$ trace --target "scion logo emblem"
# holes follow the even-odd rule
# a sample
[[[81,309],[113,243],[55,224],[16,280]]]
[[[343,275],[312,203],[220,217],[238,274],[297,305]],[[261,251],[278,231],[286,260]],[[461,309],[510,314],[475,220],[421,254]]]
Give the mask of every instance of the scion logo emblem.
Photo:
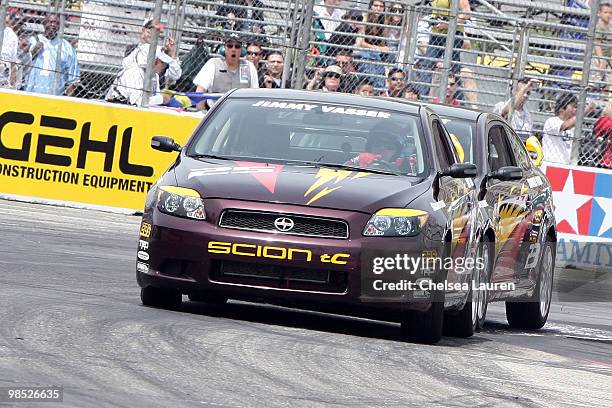
[[[276,219],[275,218],[274,224],[275,228],[279,231],[283,232],[287,232],[293,229],[294,227],[294,221],[289,218],[285,217],[280,217]]]

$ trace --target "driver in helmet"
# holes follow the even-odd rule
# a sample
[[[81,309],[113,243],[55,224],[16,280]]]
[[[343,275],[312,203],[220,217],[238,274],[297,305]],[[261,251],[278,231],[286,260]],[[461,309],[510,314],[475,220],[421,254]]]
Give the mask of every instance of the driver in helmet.
[[[361,167],[378,166],[394,170],[399,170],[402,165],[403,159],[399,157],[404,149],[404,145],[401,140],[402,130],[399,125],[383,123],[375,126],[370,132],[365,148],[365,151],[348,161],[347,164],[354,165]]]

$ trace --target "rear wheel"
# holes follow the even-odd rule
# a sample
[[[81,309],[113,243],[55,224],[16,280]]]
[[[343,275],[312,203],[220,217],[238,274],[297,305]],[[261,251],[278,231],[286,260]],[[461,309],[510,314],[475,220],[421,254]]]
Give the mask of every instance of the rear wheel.
[[[182,306],[182,295],[179,291],[171,289],[165,289],[149,286],[141,289],[141,300],[143,305],[152,307],[177,310]]]
[[[506,314],[509,325],[514,328],[529,329],[538,329],[544,326],[547,320],[551,303],[555,260],[554,243],[547,240],[545,244],[540,262],[540,271],[538,281],[532,298],[523,302],[506,302]]]

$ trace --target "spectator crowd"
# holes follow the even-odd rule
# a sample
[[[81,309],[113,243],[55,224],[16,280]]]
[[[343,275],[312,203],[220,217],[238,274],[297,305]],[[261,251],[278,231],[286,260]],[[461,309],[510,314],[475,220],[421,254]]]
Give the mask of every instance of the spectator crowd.
[[[287,68],[284,53],[273,48],[268,39],[265,6],[260,0],[226,0],[216,9],[214,28],[223,35],[214,38],[214,47],[207,45],[201,36],[188,53],[179,58],[175,38],[164,36],[163,45],[151,48],[153,29],[163,32],[164,27],[152,18],[144,20],[138,42],[126,48],[121,68],[105,93],[108,102],[140,106],[146,94],[150,105],[165,105],[184,108],[207,109],[211,104],[202,94],[221,93],[233,88],[274,88],[301,87],[305,89],[427,101],[482,110],[478,100],[478,81],[472,69],[461,63],[461,51],[472,48],[464,27],[470,22],[472,12],[469,0],[461,0],[449,69],[443,66],[448,31],[451,0],[431,0],[432,13],[419,19],[416,38],[404,32],[407,15],[404,3],[370,0],[366,9],[347,9],[340,0],[322,0],[314,7],[309,56],[304,78],[292,78],[292,67]],[[70,42],[58,35],[60,16],[48,13],[42,21],[43,33],[26,36],[22,33],[24,18],[21,10],[10,8],[7,14],[0,60],[0,86],[44,94],[73,96],[79,84],[80,70],[76,49]],[[574,129],[576,124],[577,97],[567,90],[559,90],[555,95],[554,115],[545,121],[542,136],[545,160],[569,165],[575,145]],[[520,78],[514,82],[510,98],[499,102],[490,109],[506,119],[518,134],[530,135],[535,132],[533,114],[528,108],[531,95],[543,85],[533,78]],[[593,79],[609,87],[612,78],[611,35],[612,0],[602,0],[598,14],[597,43],[593,51]],[[612,168],[612,135],[610,131],[610,102],[604,99],[605,109],[598,108],[597,101],[587,104],[585,115],[599,115],[592,135],[600,144],[596,165]],[[155,52],[150,92],[144,93],[148,56],[151,49]],[[439,94],[440,82],[446,85],[445,93]],[[407,69],[406,60],[411,60],[411,70]]]

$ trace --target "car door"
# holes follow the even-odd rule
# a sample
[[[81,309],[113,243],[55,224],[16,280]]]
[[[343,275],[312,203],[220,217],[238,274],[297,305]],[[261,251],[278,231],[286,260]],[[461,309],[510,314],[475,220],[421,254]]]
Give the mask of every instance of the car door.
[[[517,166],[523,170],[523,177],[521,181],[520,194],[527,195],[527,214],[523,220],[521,226],[524,231],[523,238],[523,244],[518,258],[516,271],[517,285],[523,287],[530,287],[534,285],[537,278],[535,269],[540,257],[540,253],[546,234],[542,225],[544,211],[548,198],[545,181],[536,169],[521,140],[517,134],[507,126],[504,127],[511,147],[517,161]],[[513,195],[517,196],[519,192],[515,191]]]
[[[458,262],[463,262],[474,255],[472,252],[475,247],[473,243],[473,211],[475,207],[475,192],[473,180],[468,178],[454,178],[446,176],[440,178],[440,187],[438,197],[439,206],[443,205],[448,214],[449,228],[451,235],[450,256],[455,260],[452,265],[458,265],[457,260],[462,259]],[[448,168],[459,161],[449,133],[444,127],[439,119],[435,118],[432,122],[432,128],[435,148],[441,170]],[[449,282],[463,281],[462,276],[450,273],[448,277]],[[461,270],[456,267],[454,272],[461,274]]]
[[[486,200],[493,208],[490,213],[495,235],[496,246],[495,244],[496,262],[491,278],[491,282],[511,282],[518,283],[517,267],[526,224],[524,220],[529,212],[529,198],[527,189],[522,180],[505,181],[489,177],[486,182]],[[487,155],[487,166],[489,175],[507,166],[517,166],[517,161],[504,124],[498,121],[491,121],[487,127],[487,139],[486,143]]]

